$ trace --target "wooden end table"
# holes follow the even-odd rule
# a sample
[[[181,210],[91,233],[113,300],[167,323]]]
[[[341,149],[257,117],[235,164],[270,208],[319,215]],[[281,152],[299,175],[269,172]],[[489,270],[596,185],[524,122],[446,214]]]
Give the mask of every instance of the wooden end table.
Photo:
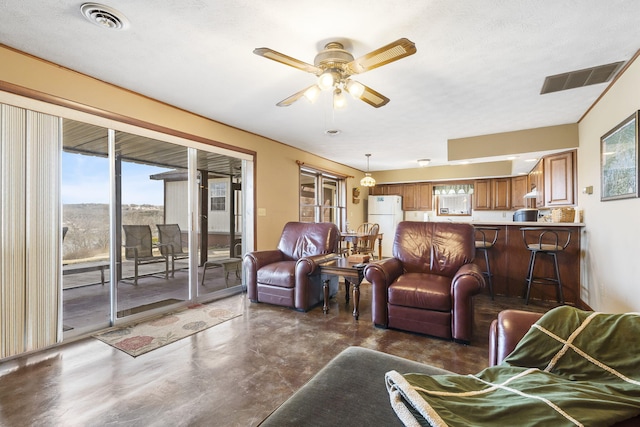
[[[350,285],[353,285],[353,299],[354,305],[353,316],[358,321],[359,314],[360,284],[364,277],[364,269],[367,264],[359,263],[354,263],[348,262],[346,258],[340,257],[320,265],[320,273],[331,276],[342,276],[345,280],[345,298],[348,305],[349,299],[349,291]],[[323,308],[325,315],[329,310],[328,302],[329,298],[329,280],[325,280],[323,284],[324,299]]]

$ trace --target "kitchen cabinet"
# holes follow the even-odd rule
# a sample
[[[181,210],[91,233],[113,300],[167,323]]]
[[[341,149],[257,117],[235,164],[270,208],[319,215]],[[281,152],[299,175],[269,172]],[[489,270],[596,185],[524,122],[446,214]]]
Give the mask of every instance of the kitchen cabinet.
[[[511,178],[497,178],[491,180],[492,186],[491,209],[496,210],[507,210],[511,209]]]
[[[403,184],[389,184],[387,185],[386,186],[386,190],[385,195],[396,195],[403,196]]]
[[[543,172],[544,160],[541,159],[532,170],[529,175],[529,180],[531,185],[531,189],[536,189],[537,195],[535,202],[535,207],[540,208],[544,207],[544,195],[545,191],[544,186],[544,176]]]
[[[432,209],[433,187],[431,183],[418,183],[418,201],[417,210],[422,211],[428,211]]]
[[[369,195],[385,195],[386,187],[386,185],[377,185],[373,187],[369,187]]]
[[[528,175],[524,175],[511,178],[511,209],[518,209],[527,208],[527,202],[524,198],[525,194],[529,192],[530,188],[528,184]]]
[[[488,210],[492,209],[492,189],[491,180],[487,179],[485,180],[474,180],[473,210]]]
[[[417,184],[404,184],[402,191],[402,209],[405,211],[410,211],[417,210],[417,201],[418,197],[417,192]]]
[[[574,162],[575,164],[575,151],[572,151],[549,156],[544,158],[544,199],[546,207],[575,205],[575,184],[576,186]]]
[[[403,210],[408,211],[427,211],[432,209],[432,183],[413,183],[411,184],[404,184],[402,191],[403,198],[402,200]]]

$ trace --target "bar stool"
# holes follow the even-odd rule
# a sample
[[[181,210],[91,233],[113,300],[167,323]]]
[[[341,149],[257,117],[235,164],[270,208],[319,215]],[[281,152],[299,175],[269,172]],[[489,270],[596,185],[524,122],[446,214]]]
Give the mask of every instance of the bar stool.
[[[564,300],[560,275],[557,259],[557,253],[565,250],[570,242],[572,230],[563,228],[524,227],[519,230],[521,230],[525,246],[530,252],[530,257],[528,270],[526,280],[526,287],[525,303],[528,304],[530,295],[531,285],[535,283],[555,285],[557,290],[557,302],[564,305]],[[555,277],[551,278],[545,277],[534,277],[534,271],[537,253],[549,255],[554,260]]]
[[[496,227],[474,227],[476,232],[475,237],[475,247],[476,251],[482,251],[484,254],[485,264],[486,270],[482,272],[488,279],[490,294],[493,301],[494,295],[492,279],[493,274],[492,274],[488,255],[488,251],[495,246],[498,236],[499,231],[500,229]]]

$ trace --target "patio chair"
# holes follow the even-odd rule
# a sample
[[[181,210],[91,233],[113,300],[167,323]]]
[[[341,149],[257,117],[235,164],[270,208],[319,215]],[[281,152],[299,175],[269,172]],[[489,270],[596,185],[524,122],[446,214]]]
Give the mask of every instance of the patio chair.
[[[150,225],[123,225],[125,236],[125,259],[134,261],[134,285],[137,285],[139,265],[163,262],[165,262],[165,279],[168,279],[168,274],[169,258],[161,255],[157,256],[153,254],[153,248],[151,230]]]
[[[171,259],[171,276],[174,277],[175,269],[175,259],[185,259],[189,257],[188,252],[183,251],[181,230],[178,224],[157,224],[159,240],[159,249],[162,256],[167,257]]]

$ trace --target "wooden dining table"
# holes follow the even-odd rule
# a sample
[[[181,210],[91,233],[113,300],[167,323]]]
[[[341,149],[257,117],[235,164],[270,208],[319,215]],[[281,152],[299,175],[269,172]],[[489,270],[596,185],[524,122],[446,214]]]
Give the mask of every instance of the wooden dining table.
[[[363,238],[369,235],[365,233],[349,232],[341,232],[340,235],[341,240],[346,242],[347,246],[347,251],[349,251],[352,244],[355,245],[359,238]],[[382,259],[382,243],[383,233],[378,233],[376,237],[378,244],[378,260]]]

